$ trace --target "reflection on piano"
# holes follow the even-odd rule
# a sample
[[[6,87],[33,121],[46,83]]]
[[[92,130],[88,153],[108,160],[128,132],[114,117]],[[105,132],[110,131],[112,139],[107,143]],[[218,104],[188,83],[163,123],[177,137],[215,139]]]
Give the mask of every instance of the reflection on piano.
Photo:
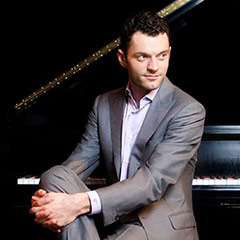
[[[29,176],[25,176],[17,178],[17,185],[39,185],[40,179],[40,177],[38,176],[27,175]],[[91,186],[102,186],[106,185],[107,181],[106,178],[96,178],[88,177],[85,182],[86,185]]]
[[[17,180],[17,185],[38,185],[40,181],[40,178],[38,176],[26,175],[28,176],[18,177]]]
[[[196,189],[203,190],[240,190],[240,177],[224,177],[226,178],[218,177],[211,177],[205,176],[207,177],[200,177],[198,176],[193,179],[192,185],[194,190],[198,190]],[[17,185],[38,185],[40,181],[40,177],[30,175],[17,178]],[[86,185],[105,185],[106,183],[106,178],[94,178],[88,177],[86,181]]]
[[[240,190],[240,177],[232,177],[230,176],[226,177],[222,177],[216,176],[218,177],[210,176],[212,177],[206,176],[200,177],[198,176],[193,179],[193,183],[192,183],[194,191],[195,190],[236,190]]]

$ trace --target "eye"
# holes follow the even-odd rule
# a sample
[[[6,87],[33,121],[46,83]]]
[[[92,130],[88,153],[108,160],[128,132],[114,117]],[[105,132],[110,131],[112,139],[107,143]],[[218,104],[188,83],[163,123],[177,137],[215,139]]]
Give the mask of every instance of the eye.
[[[139,62],[140,60],[140,62],[145,60],[146,57],[144,55],[139,55],[137,58]]]
[[[158,58],[161,60],[164,60],[167,56],[168,53],[166,52],[162,53],[161,53]]]

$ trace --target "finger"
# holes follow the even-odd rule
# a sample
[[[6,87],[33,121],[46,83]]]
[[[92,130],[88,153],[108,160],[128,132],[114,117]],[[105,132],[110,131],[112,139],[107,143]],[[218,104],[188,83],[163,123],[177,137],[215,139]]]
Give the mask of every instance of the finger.
[[[34,207],[30,208],[29,213],[32,214],[36,214],[37,212],[44,211],[44,208],[40,206],[41,207]]]
[[[35,213],[35,216],[36,218],[46,220],[44,219],[50,220],[51,218],[52,211],[48,209],[44,209],[41,211],[39,211]]]
[[[51,219],[45,218],[40,219],[42,218],[37,218],[37,216],[34,220],[34,222],[38,224],[42,224],[44,227],[48,227],[48,224],[47,224],[50,220]]]
[[[31,201],[32,208],[34,206],[38,206],[37,201],[41,198],[34,196],[32,196]]]
[[[29,213],[31,214],[35,214],[35,211],[37,211],[35,207],[33,207],[29,209]]]
[[[52,222],[46,222],[42,223],[42,226],[46,228],[48,228],[52,231],[56,233],[60,233],[61,232],[61,228],[56,226],[55,224],[52,224]]]
[[[40,190],[36,191],[34,195],[32,196],[31,201],[32,206],[37,206],[37,204],[36,204],[38,200],[47,194],[48,193],[44,190],[42,189],[38,189]]]
[[[29,212],[30,214],[34,214],[38,211],[37,207],[33,207],[31,208],[30,208]]]
[[[43,196],[42,197],[32,196],[31,205],[33,207],[40,207],[45,205],[53,201],[54,199],[52,195],[48,193]]]
[[[40,214],[42,215],[35,214],[35,220],[34,218],[35,223],[40,224],[46,224],[52,220],[53,220],[52,216],[50,215]],[[46,227],[48,227],[47,225]]]
[[[42,189],[38,189],[40,190],[36,191],[34,195],[38,197],[42,197],[48,193],[44,190]]]
[[[61,229],[60,228],[56,228],[49,226],[51,227],[47,227],[52,231],[58,233],[62,232],[61,231]]]
[[[61,228],[56,222],[56,220],[52,219],[51,220],[47,220],[43,222],[42,221],[42,226],[46,228],[48,228],[53,231],[55,232],[59,232],[57,233],[61,232]]]
[[[45,200],[47,199],[41,200],[41,198],[34,196],[32,196],[31,202],[31,206],[34,207],[39,207],[48,203],[49,203],[49,200],[51,199]]]
[[[52,219],[48,220],[46,218],[46,220],[42,222],[42,226],[46,228],[49,227],[56,228],[56,220]]]

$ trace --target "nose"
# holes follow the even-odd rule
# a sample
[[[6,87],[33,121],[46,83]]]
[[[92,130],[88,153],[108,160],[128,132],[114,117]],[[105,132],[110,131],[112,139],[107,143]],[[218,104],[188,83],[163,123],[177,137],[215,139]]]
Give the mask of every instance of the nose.
[[[147,69],[149,72],[154,72],[158,71],[159,67],[158,62],[156,58],[152,57],[153,58],[150,58],[148,62]]]

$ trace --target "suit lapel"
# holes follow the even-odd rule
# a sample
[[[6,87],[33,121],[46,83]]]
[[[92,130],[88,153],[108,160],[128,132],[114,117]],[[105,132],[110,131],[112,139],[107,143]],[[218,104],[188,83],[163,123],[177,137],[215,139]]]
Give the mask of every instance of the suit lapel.
[[[137,138],[136,142],[132,151],[129,168],[129,177],[133,176],[141,164],[141,162],[143,158],[143,151],[146,144],[151,137],[159,126],[167,113],[171,107],[173,103],[172,97],[173,87],[173,86],[167,78],[166,77],[162,83],[162,84],[149,109],[143,123]]]
[[[110,113],[111,133],[112,140],[113,154],[114,161],[116,172],[119,180],[120,175],[121,163],[121,145],[122,127],[123,113],[125,105],[125,93],[124,88],[118,92],[110,97]]]

